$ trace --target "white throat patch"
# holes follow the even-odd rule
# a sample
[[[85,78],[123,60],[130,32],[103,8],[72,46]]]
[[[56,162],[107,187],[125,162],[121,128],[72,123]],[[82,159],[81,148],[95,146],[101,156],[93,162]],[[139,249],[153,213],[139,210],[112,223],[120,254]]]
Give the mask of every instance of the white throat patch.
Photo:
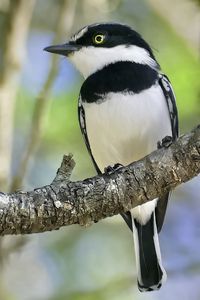
[[[129,61],[150,66],[151,68],[156,69],[158,68],[156,61],[151,57],[147,50],[137,46],[133,45],[127,46],[123,45],[119,45],[114,47],[108,48],[90,46],[82,48],[78,51],[69,56],[70,59],[79,71],[83,74],[84,78],[86,78],[95,72],[112,63],[123,61]]]

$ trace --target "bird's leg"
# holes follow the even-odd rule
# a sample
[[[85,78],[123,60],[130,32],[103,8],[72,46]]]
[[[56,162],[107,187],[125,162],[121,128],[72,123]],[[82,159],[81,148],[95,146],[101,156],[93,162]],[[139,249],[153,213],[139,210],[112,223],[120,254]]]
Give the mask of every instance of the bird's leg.
[[[104,167],[104,172],[109,175],[116,171],[122,167],[123,167],[123,165],[119,163],[114,164],[116,165],[106,167],[105,169]]]
[[[158,141],[157,144],[157,149],[166,148],[167,148],[172,144],[173,140],[172,136],[166,136],[161,140],[163,141]]]

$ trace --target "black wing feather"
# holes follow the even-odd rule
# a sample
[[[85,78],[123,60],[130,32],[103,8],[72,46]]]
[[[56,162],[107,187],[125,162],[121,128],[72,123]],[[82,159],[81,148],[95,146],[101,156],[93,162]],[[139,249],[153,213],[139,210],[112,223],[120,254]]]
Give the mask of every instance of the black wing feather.
[[[162,74],[161,73],[159,77],[159,81],[160,87],[161,87],[165,97],[167,104],[169,112],[170,119],[172,132],[172,137],[173,141],[177,139],[179,133],[178,118],[178,113],[176,105],[176,101],[174,93],[170,82],[166,75]],[[168,192],[160,198],[157,204],[156,211],[156,218],[158,233],[161,229],[163,224],[167,206],[169,196],[170,192]]]
[[[176,101],[174,93],[170,82],[167,76],[163,74],[160,74],[159,81],[160,87],[161,87],[166,99],[167,104],[169,112],[171,124],[172,134],[173,140],[176,140],[179,134],[178,115],[178,113],[176,105]]]
[[[86,125],[85,117],[85,113],[84,109],[82,105],[81,96],[79,98],[78,113],[79,119],[79,123],[84,140],[88,151],[91,157],[95,168],[98,174],[101,174],[101,172],[99,168],[96,163],[92,153],[90,145],[87,134]]]

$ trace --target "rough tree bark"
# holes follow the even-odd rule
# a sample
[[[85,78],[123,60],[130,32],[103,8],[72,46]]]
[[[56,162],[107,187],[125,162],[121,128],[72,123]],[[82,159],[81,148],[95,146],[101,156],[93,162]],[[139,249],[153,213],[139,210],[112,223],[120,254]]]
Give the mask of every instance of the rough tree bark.
[[[195,176],[200,172],[200,125],[191,132],[181,137],[167,148],[162,148],[153,152],[141,160],[131,164],[116,171],[109,175],[105,174],[81,181],[73,182],[69,179],[75,164],[71,156],[65,156],[55,178],[51,184],[28,192],[17,192],[8,194],[0,193],[0,235],[11,234],[21,234],[47,231],[60,228],[62,226],[74,224],[86,225],[130,209],[136,206],[144,203],[161,195],[180,184],[189,180]]]

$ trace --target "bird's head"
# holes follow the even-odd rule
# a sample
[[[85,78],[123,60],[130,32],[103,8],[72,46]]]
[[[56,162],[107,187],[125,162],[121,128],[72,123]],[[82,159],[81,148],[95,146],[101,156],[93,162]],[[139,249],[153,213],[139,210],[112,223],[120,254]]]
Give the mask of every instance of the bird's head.
[[[83,75],[86,78],[93,73],[112,63],[123,61],[131,61],[136,63],[148,65],[155,69],[159,68],[152,51],[150,47],[144,39],[138,33],[128,26],[116,23],[100,23],[98,24],[94,24],[84,27],[71,37],[67,43],[60,45],[55,45],[47,47],[43,50],[50,52],[66,56],[71,60],[76,67]]]

